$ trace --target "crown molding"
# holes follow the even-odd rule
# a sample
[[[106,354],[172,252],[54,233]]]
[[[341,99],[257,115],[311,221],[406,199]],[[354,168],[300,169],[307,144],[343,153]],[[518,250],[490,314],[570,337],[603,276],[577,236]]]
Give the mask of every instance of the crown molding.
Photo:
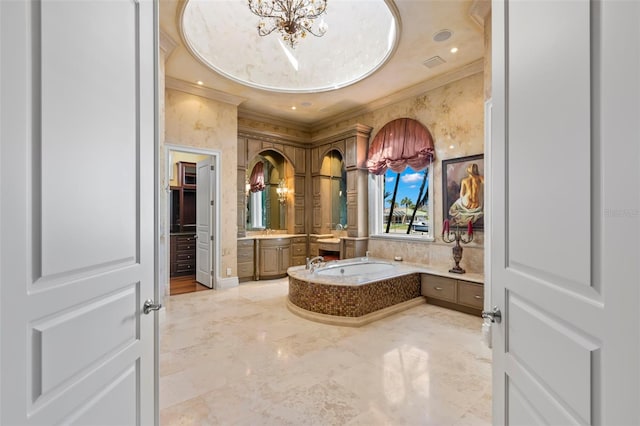
[[[247,100],[246,98],[230,94],[220,91],[195,84],[171,77],[166,77],[165,82],[165,89],[171,89],[187,93],[236,106],[236,107]]]
[[[401,90],[390,95],[371,102],[367,104],[324,119],[314,123],[311,129],[312,133],[320,132],[323,129],[337,122],[345,121],[356,117],[382,108],[420,95],[455,81],[480,73],[484,72],[484,58],[479,58],[471,63],[433,78]]]
[[[164,31],[160,28],[159,35],[160,48],[165,54],[165,61],[177,46],[179,44],[175,40]]]
[[[356,135],[360,135],[368,138],[371,134],[373,127],[360,123],[356,123],[344,127],[337,130],[333,129],[329,130],[313,135],[312,142],[315,145],[321,145],[328,142],[333,142],[333,141]]]
[[[484,28],[484,22],[486,18],[491,10],[491,0],[472,0],[468,13],[472,20],[482,28]]]
[[[258,140],[275,144],[284,144],[300,147],[308,147],[311,139],[304,137],[299,137],[266,130],[260,130],[238,123],[238,137]]]
[[[239,107],[238,112],[238,118],[256,121],[270,124],[275,126],[282,127],[301,132],[310,133],[311,131],[311,125],[306,124],[272,116],[261,112],[254,111]]]

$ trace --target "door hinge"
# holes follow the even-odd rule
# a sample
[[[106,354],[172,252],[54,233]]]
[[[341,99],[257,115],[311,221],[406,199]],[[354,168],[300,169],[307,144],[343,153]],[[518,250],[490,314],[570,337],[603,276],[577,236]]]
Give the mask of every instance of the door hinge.
[[[214,271],[212,269],[210,272],[211,277],[212,276],[214,275]]]
[[[213,235],[211,235],[210,238],[211,241],[215,240],[214,239]]]
[[[214,202],[212,199],[210,202],[211,207],[212,206],[214,206]]]
[[[211,165],[210,168],[211,171],[214,171],[215,170],[215,166],[213,165]]]

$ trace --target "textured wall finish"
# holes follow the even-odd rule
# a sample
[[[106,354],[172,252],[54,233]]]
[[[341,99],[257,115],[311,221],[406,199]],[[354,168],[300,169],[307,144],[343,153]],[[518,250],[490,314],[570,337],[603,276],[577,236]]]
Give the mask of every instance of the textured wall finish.
[[[434,207],[434,223],[437,241],[433,243],[390,240],[370,240],[369,247],[372,256],[387,258],[400,255],[407,261],[424,263],[433,266],[449,267],[451,263],[451,246],[442,243],[440,237],[442,222],[442,175],[441,164],[442,160],[484,153],[484,75],[479,73],[445,85],[419,96],[361,115],[349,120],[339,121],[319,131],[319,133],[336,132],[345,127],[357,123],[373,126],[372,139],[386,123],[398,118],[408,117],[419,121],[428,127],[434,139],[436,154],[433,173]],[[484,256],[482,232],[475,232],[475,242],[464,246],[463,263],[469,272],[483,273]]]
[[[165,98],[165,140],[168,144],[219,150],[221,154],[220,164],[222,169],[219,173],[220,179],[219,185],[220,189],[219,199],[224,208],[220,209],[220,225],[221,271],[216,275],[223,276],[222,272],[228,268],[232,269],[232,275],[236,277],[237,260],[236,241],[237,231],[236,220],[237,190],[236,186],[237,142],[237,107],[232,105],[168,89]],[[162,182],[166,182],[165,169],[161,167]],[[165,147],[161,147],[162,153]]]

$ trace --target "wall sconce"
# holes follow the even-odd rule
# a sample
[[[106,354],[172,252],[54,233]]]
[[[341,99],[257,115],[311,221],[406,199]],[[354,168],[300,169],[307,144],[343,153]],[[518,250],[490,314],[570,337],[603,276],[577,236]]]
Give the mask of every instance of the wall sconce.
[[[245,178],[245,196],[249,196],[251,187],[250,183],[248,178]]]
[[[281,179],[276,190],[279,202],[282,204],[286,204],[287,195],[289,190],[286,186],[284,179]]]

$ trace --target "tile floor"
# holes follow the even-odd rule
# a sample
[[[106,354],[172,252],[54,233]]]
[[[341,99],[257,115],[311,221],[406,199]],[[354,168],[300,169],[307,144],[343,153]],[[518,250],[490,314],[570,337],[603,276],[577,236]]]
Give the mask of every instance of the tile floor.
[[[167,297],[165,311],[161,316],[160,393],[161,425],[491,425],[491,378],[490,351],[480,340],[481,318],[425,304],[359,328],[324,325],[297,317],[286,309],[287,279],[245,283],[229,290],[200,292]]]

